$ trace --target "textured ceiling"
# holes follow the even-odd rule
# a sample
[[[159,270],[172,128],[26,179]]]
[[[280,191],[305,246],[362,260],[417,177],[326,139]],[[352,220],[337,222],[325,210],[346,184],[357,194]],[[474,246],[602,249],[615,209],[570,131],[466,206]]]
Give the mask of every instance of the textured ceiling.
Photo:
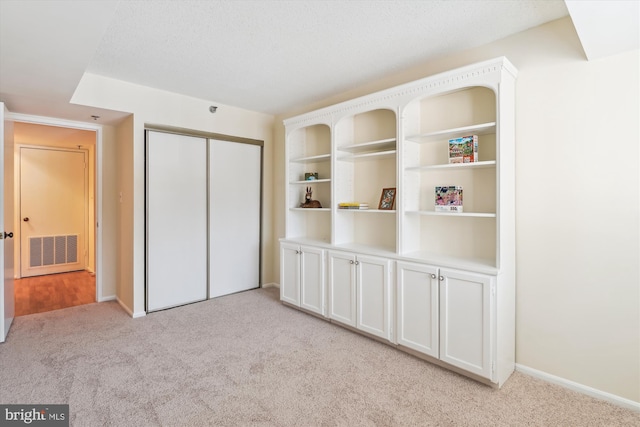
[[[90,122],[92,114],[101,115],[100,123],[112,123],[127,114],[70,104],[73,93],[84,73],[88,72],[224,104],[272,114],[287,112],[439,57],[484,44],[570,14],[583,45],[587,39],[598,57],[625,49],[638,48],[638,1],[510,0],[385,0],[373,1],[341,0],[292,1],[254,0],[165,1],[161,0],[0,0],[0,98],[11,112]]]
[[[450,1],[260,1],[128,1],[119,3],[114,16],[86,71],[92,73],[257,111],[274,114],[293,109],[447,53],[478,46],[567,15],[564,1]]]

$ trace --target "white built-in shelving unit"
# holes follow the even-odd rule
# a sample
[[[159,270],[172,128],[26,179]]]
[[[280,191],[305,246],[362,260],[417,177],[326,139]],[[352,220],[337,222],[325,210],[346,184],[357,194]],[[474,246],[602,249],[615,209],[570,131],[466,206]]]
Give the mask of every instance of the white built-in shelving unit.
[[[286,234],[281,241],[281,299],[288,304],[308,311],[485,382],[501,385],[514,369],[515,220],[514,153],[515,67],[505,58],[497,58],[415,81],[286,120]],[[478,162],[449,164],[448,139],[478,135]],[[463,186],[463,212],[435,212],[435,186]],[[396,188],[395,204],[392,209],[377,209],[383,188]],[[310,186],[323,208],[301,208],[306,189]],[[367,203],[368,210],[338,209],[341,202]],[[305,173],[318,172],[318,180],[305,181]]]

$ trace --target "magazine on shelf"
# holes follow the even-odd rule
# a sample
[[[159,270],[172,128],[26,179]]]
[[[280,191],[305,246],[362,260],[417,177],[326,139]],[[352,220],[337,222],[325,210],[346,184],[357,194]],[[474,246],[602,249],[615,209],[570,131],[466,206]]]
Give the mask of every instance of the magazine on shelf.
[[[367,203],[349,202],[343,202],[338,205],[339,209],[349,209],[364,210],[369,209],[369,205]]]
[[[463,212],[463,190],[461,186],[435,186],[435,208],[436,212]]]
[[[449,163],[472,163],[478,161],[478,135],[472,135],[451,139],[449,141]]]

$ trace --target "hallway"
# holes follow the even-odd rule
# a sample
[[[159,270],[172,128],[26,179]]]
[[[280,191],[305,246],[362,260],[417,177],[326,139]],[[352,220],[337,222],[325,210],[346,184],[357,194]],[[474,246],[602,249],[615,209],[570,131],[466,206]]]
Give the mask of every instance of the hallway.
[[[96,302],[95,275],[85,271],[65,273],[24,278],[15,280],[15,317],[19,316],[50,311],[80,305]]]

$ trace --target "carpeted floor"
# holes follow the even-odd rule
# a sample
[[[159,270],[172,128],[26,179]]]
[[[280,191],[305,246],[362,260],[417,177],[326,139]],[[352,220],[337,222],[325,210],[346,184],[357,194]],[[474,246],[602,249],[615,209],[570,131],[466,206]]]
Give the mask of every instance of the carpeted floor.
[[[6,344],[0,344],[0,403],[70,403],[71,426],[502,426],[640,426],[640,413],[615,406],[515,372],[501,390],[493,389],[322,320],[283,306],[278,300],[278,289],[271,288],[245,292],[131,319],[115,302],[93,304],[16,318]]]

